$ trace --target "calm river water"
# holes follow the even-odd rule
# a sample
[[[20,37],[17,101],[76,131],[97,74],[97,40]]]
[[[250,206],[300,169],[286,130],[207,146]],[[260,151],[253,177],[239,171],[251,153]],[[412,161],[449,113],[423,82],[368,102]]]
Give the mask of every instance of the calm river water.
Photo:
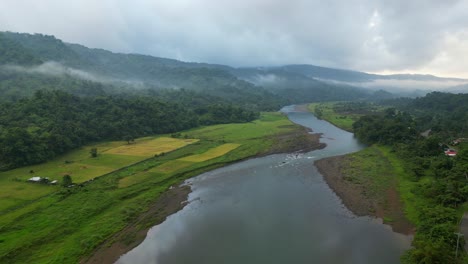
[[[314,160],[357,151],[363,147],[354,139],[352,134],[337,128],[326,122],[317,119],[310,113],[295,112],[293,106],[282,109],[293,122],[311,128],[316,133],[323,133],[322,141],[327,144],[327,148],[303,154],[282,154],[252,159],[202,174],[187,181],[192,187],[193,192],[189,196],[190,203],[182,210],[171,216],[164,222],[152,228],[144,242],[120,258],[117,263],[121,264],[148,263],[168,264],[191,263],[202,264],[243,263],[399,263],[399,256],[411,245],[408,237],[392,232],[390,228],[369,217],[357,217],[344,207],[340,200],[327,185],[313,164]]]

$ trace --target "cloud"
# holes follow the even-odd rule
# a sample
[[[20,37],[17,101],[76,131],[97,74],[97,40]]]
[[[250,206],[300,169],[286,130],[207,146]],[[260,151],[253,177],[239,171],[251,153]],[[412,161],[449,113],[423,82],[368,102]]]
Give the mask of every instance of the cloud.
[[[284,81],[284,79],[274,74],[258,74],[250,78],[247,79],[247,80],[257,85],[263,86],[264,85],[271,85],[276,84],[280,82]]]
[[[55,35],[64,40],[115,51],[140,53],[189,61],[217,63],[240,66],[278,65],[282,64],[301,63],[366,71],[424,71],[435,74],[467,76],[468,61],[459,60],[468,52],[466,33],[468,29],[468,1],[406,0],[383,1],[357,0],[344,1],[294,0],[287,1],[273,0],[205,0],[139,1],[105,0],[100,1],[86,0],[65,1],[55,0],[3,0],[0,4],[0,29],[25,32],[37,32]]]
[[[22,66],[14,65],[4,65],[0,67],[0,69],[33,74],[39,74],[57,76],[65,76],[65,75],[76,78],[86,80],[98,82],[111,82],[111,79],[102,77],[98,77],[97,75],[81,70],[68,67],[64,66],[57,62],[49,61],[37,66],[26,67]]]
[[[459,80],[416,80],[382,79],[376,79],[372,81],[366,82],[346,82],[324,79],[318,79],[318,80],[331,83],[349,85],[358,87],[367,88],[373,90],[378,90],[382,89],[391,92],[410,92],[415,90],[430,91],[448,91],[457,86],[463,85],[467,84],[467,81]]]
[[[122,84],[129,85],[135,88],[139,88],[144,87],[143,82],[135,80],[128,80],[112,78],[91,73],[86,71],[65,66],[60,63],[52,61],[49,61],[42,64],[35,66],[26,67],[17,65],[4,65],[0,66],[0,70],[12,71],[33,74],[39,74],[53,76],[66,76],[78,79],[102,83],[107,84]]]
[[[374,80],[376,81],[370,82],[360,83],[359,86],[370,88],[377,88],[381,89],[390,88],[400,88],[410,90],[414,89],[425,90],[436,90],[440,91],[459,85],[464,84],[467,82],[455,81],[430,81],[408,80],[400,80],[390,79],[386,80],[380,79]]]

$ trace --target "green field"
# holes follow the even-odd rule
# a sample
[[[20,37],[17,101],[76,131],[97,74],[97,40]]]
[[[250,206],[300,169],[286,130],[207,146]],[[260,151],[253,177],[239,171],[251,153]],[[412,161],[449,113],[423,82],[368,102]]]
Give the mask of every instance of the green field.
[[[357,102],[321,102],[319,103],[313,103],[308,105],[308,110],[312,112],[316,116],[321,119],[325,120],[342,129],[352,132],[353,128],[352,125],[362,116],[368,114],[376,113],[385,109],[382,107],[367,103]]]
[[[275,135],[303,130],[299,126],[293,125],[284,115],[277,113],[263,113],[260,119],[250,123],[218,125],[199,128],[181,132],[183,137],[199,140],[172,139],[157,137],[136,140],[134,145],[123,142],[113,142],[96,144],[72,152],[48,163],[8,171],[0,174],[2,209],[0,216],[0,263],[76,263],[89,254],[101,243],[133,221],[150,207],[169,187],[198,174],[251,156],[267,152],[275,143]],[[35,175],[52,177],[60,177],[64,173],[70,173],[76,182],[84,181],[92,178],[97,178],[81,187],[77,186],[69,188],[28,183],[23,181],[31,176],[29,170],[34,170]],[[165,149],[158,152],[157,147],[165,144],[164,140],[179,149]],[[99,154],[97,158],[89,158],[90,147],[97,147]],[[156,223],[141,223],[141,229]],[[154,144],[158,139],[160,144]]]
[[[398,188],[401,199],[404,203],[404,207],[405,215],[410,221],[416,225],[419,225],[420,220],[419,217],[419,211],[430,203],[420,195],[415,194],[414,190],[418,188],[418,185],[428,179],[422,179],[418,182],[411,179],[410,178],[405,170],[404,166],[404,162],[393,152],[392,152],[390,147],[382,146],[377,147],[386,158],[392,167],[395,174],[398,180]]]
[[[179,159],[180,161],[197,162],[201,162],[205,161],[222,156],[231,151],[239,147],[240,145],[241,144],[227,143],[229,144],[224,144],[217,147],[211,149],[201,154],[197,154],[186,157]]]
[[[327,102],[325,103],[313,103],[308,105],[308,109],[313,113],[319,118],[327,121],[338,127],[348,131],[352,131],[352,124],[361,116],[354,114],[340,114],[334,111],[333,107],[336,102]]]
[[[27,182],[28,179],[34,176],[47,177],[51,180],[61,180],[64,175],[70,175],[75,183],[80,183],[111,172],[121,168],[149,158],[163,152],[169,152],[193,143],[199,141],[194,139],[180,139],[164,137],[146,137],[148,138],[137,139],[133,144],[126,144],[128,142],[118,141],[95,144],[83,147],[46,163],[24,167],[0,173],[0,198],[2,202],[0,205],[0,214],[4,211],[21,205],[35,199],[57,191],[60,187],[49,185],[45,185]],[[98,157],[92,158],[89,153],[91,148],[98,148]]]
[[[106,150],[103,154],[114,154],[130,156],[139,156],[148,158],[154,155],[158,155],[162,153],[166,153],[177,149],[193,143],[199,141],[195,139],[183,139],[164,137],[159,137],[157,138],[145,138],[138,140],[136,140],[134,144],[127,144]]]

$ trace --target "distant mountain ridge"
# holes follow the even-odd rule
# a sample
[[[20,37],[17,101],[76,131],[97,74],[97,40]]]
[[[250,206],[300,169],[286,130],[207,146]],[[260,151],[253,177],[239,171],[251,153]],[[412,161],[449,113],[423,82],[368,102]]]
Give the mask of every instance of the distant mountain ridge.
[[[237,68],[224,65],[204,63],[184,62],[172,59],[155,57],[147,55],[116,53],[102,49],[93,49],[77,44],[66,43],[54,37],[40,34],[33,34],[6,32],[0,32],[0,65],[7,65],[11,64],[29,67],[52,61],[71,69],[62,72],[70,72],[79,71],[79,76],[93,76],[90,81],[105,80],[118,86],[128,86],[133,84],[134,88],[163,89],[187,89],[206,92],[218,96],[228,96],[242,97],[248,101],[252,93],[256,99],[263,96],[271,97],[275,94],[290,103],[299,103],[328,100],[356,100],[377,97],[381,94],[381,88],[366,89],[360,85],[378,80],[405,80],[447,82],[451,81],[464,82],[468,80],[453,78],[445,78],[429,75],[418,75],[406,74],[384,75],[371,74],[363,72],[301,64],[272,67],[243,67]],[[391,88],[385,87],[387,94],[392,93]],[[250,100],[250,104],[256,103]]]

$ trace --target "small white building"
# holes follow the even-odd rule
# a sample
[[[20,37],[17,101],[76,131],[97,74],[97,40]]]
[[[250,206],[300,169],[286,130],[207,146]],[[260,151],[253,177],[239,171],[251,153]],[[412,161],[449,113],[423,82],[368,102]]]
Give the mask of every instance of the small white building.
[[[27,181],[34,182],[40,182],[41,181],[41,177],[37,176],[31,178]]]

